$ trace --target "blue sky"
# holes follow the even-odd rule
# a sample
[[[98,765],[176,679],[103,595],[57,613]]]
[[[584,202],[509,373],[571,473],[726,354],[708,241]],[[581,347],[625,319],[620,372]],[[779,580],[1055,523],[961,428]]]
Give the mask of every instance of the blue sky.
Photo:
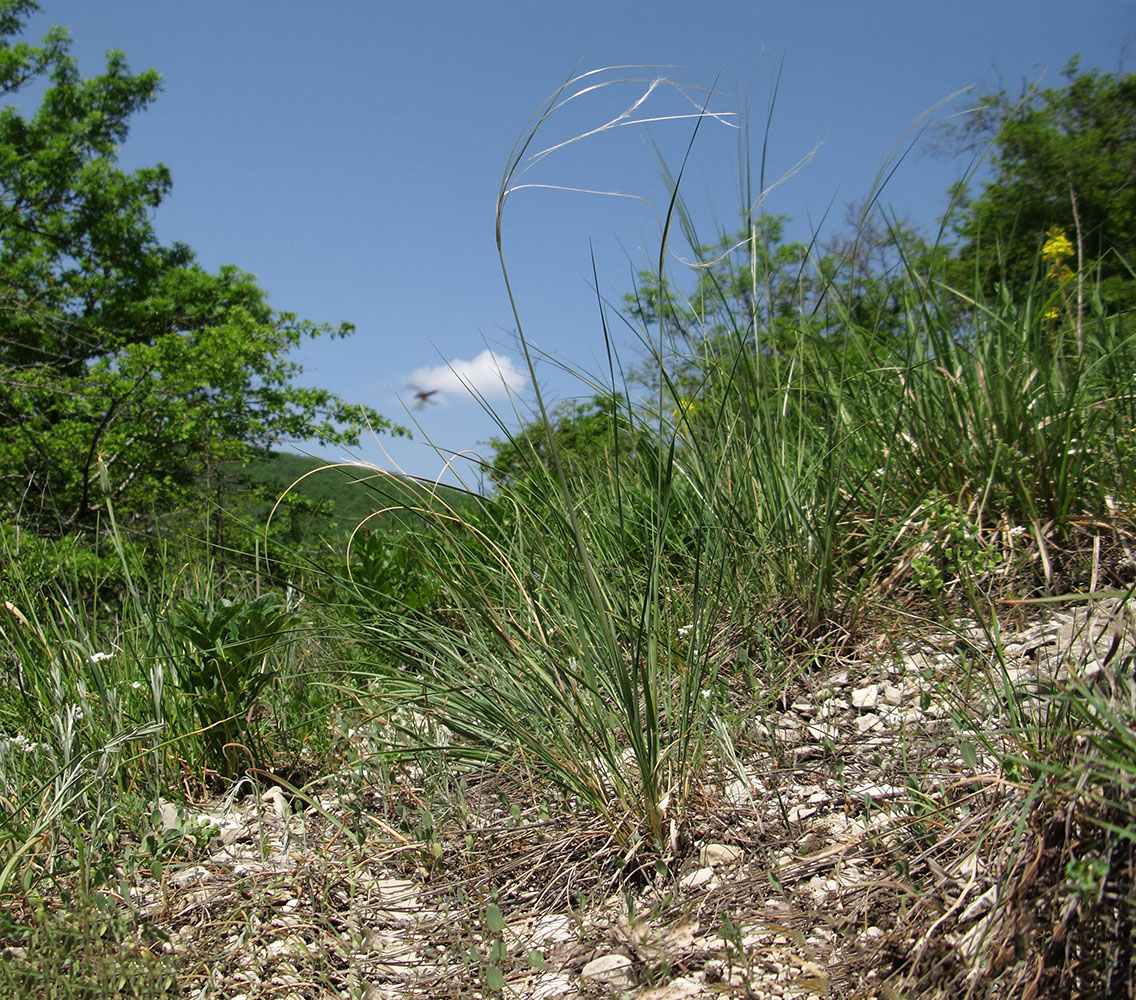
[[[352,321],[358,330],[348,341],[318,341],[301,352],[306,380],[420,427],[413,442],[385,437],[365,442],[356,455],[381,466],[433,478],[444,464],[425,439],[447,452],[478,451],[497,428],[453,373],[475,383],[507,423],[532,400],[494,244],[494,209],[509,153],[532,114],[572,74],[614,65],[643,67],[591,77],[616,82],[583,95],[550,121],[531,147],[539,151],[618,119],[662,77],[666,78],[624,122],[657,117],[654,123],[613,127],[551,153],[521,178],[534,185],[511,194],[504,215],[504,250],[525,334],[547,356],[537,374],[553,399],[591,394],[557,364],[598,372],[606,366],[592,274],[594,252],[601,295],[616,302],[658,252],[659,219],[668,198],[651,145],[676,169],[692,130],[691,114],[717,79],[710,109],[732,117],[703,122],[682,188],[706,242],[733,225],[740,207],[741,124],[748,121],[755,170],[767,137],[767,178],[777,179],[811,154],[799,171],[766,195],[765,210],[794,217],[793,237],[842,224],[847,204],[862,200],[898,151],[906,152],[880,200],[930,231],[946,206],[945,191],[970,163],[929,155],[921,128],[963,111],[980,94],[1039,80],[1056,87],[1067,59],[1080,52],[1084,66],[1131,71],[1136,60],[1136,16],[1129,0],[1086,0],[1078,5],[1030,0],[811,0],[700,5],[687,2],[430,2],[266,0],[47,0],[27,31],[36,38],[52,23],[69,26],[83,73],[98,74],[107,49],[122,49],[135,70],[156,67],[165,79],[158,103],[137,118],[121,156],[127,168],[163,161],[173,172],[174,190],[155,218],[162,239],[188,242],[207,268],[233,263],[257,275],[275,307],[318,321]],[[439,390],[427,407],[407,413],[412,386]],[[567,192],[560,186],[622,193],[620,198]],[[637,360],[629,336],[619,343],[626,364]],[[921,116],[967,86],[976,90]]]

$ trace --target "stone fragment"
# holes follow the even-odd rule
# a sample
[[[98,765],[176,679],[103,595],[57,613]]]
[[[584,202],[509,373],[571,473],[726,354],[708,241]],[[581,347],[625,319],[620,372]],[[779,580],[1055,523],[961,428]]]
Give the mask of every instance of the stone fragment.
[[[724,794],[728,803],[735,807],[742,807],[750,805],[753,800],[752,790],[747,782],[739,778],[732,781],[727,785]]]
[[[790,822],[798,822],[811,816],[818,812],[818,808],[815,806],[794,805],[788,812],[788,818]]]
[[[796,848],[803,855],[809,854],[816,850],[821,844],[821,840],[815,829],[809,831],[797,841]]]
[[[817,744],[806,744],[795,748],[791,751],[790,755],[794,763],[798,763],[818,759],[825,756],[826,752],[824,748]]]
[[[842,812],[832,812],[819,817],[815,822],[813,829],[819,834],[827,839],[849,842],[857,839],[862,836],[865,831],[864,825],[854,818],[846,815]]]
[[[587,963],[581,971],[581,977],[587,981],[596,982],[615,987],[624,987],[629,986],[631,981],[630,976],[632,961],[628,956],[617,953],[610,953],[598,957]]]
[[[681,887],[688,889],[694,889],[709,884],[714,877],[713,867],[702,867],[691,872],[684,876],[680,881]]]
[[[262,794],[262,801],[266,804],[270,805],[278,818],[287,819],[291,814],[291,807],[282,788],[278,786],[273,786]]]
[[[925,654],[921,653],[918,653],[905,657],[901,661],[903,668],[908,674],[921,674],[933,670],[935,663]]]
[[[214,880],[214,874],[208,869],[199,865],[195,865],[175,873],[170,877],[170,881],[177,886],[182,887],[193,884],[202,884]]]
[[[167,801],[163,799],[159,799],[158,806],[160,823],[162,832],[166,832],[181,829],[181,822],[179,809],[176,804]]]
[[[704,964],[702,972],[703,981],[708,984],[718,984],[722,982],[725,977],[726,969],[724,963],[719,960],[713,959]]]
[[[867,713],[856,718],[856,727],[858,732],[862,734],[872,731],[881,730],[883,727],[883,721],[880,716],[874,713]]]
[[[686,998],[698,996],[702,993],[702,986],[697,980],[686,977],[679,977],[664,985],[649,988],[638,995],[639,1000],[682,1000]]]
[[[569,916],[561,914],[548,914],[535,921],[528,938],[534,947],[557,943],[570,940],[575,936],[576,924]]]
[[[252,824],[246,823],[241,816],[232,816],[212,817],[202,813],[197,820],[204,825],[209,824],[219,828],[215,838],[216,843],[223,847],[229,847],[240,842],[248,840],[252,829]]]
[[[817,713],[817,717],[821,719],[826,719],[845,712],[850,708],[849,702],[843,698],[833,697],[824,702]]]
[[[717,843],[711,843],[703,846],[700,852],[700,865],[705,868],[713,868],[717,866],[731,864],[741,859],[745,853],[739,847]]]
[[[803,739],[803,729],[801,723],[795,724],[783,724],[776,727],[773,735],[778,744],[783,747],[791,748],[801,743]]]
[[[566,974],[560,973],[545,973],[537,978],[528,994],[531,1000],[561,1000],[561,998],[574,998],[578,996],[574,980]]]
[[[283,956],[296,957],[303,957],[308,951],[308,947],[303,940],[293,936],[280,937],[269,942],[265,949],[268,955],[274,958],[279,958]]]
[[[413,923],[420,908],[418,885],[412,880],[393,878],[379,879],[377,885],[383,907],[376,912],[376,916],[388,922],[403,924]]]
[[[879,702],[880,686],[873,683],[853,690],[850,697],[853,706],[860,711],[874,711]]]
[[[691,918],[682,919],[667,927],[663,933],[663,945],[667,952],[673,955],[687,950],[693,947],[700,927],[697,919]]]

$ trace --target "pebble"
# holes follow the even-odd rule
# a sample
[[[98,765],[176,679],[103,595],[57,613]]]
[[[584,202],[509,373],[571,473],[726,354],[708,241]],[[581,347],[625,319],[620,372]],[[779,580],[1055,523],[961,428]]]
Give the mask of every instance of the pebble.
[[[686,889],[694,889],[709,884],[714,877],[714,870],[710,867],[702,867],[691,872],[685,876],[680,881],[680,885]]]
[[[880,716],[874,713],[867,713],[856,718],[856,729],[861,734],[875,730],[881,730],[883,727],[883,721]]]
[[[291,814],[291,807],[282,788],[278,786],[271,786],[262,796],[262,801],[270,805],[278,818],[283,819],[287,819]]]
[[[630,985],[630,973],[632,962],[628,956],[618,953],[610,953],[596,958],[587,963],[581,971],[581,976],[584,980],[602,983],[607,985],[624,987]]]
[[[573,978],[561,973],[545,973],[536,979],[528,995],[533,1000],[561,1000],[561,998],[574,998],[578,996]]]
[[[159,799],[158,805],[161,830],[164,832],[181,829],[181,823],[180,812],[176,804],[167,801],[163,799]]]
[[[851,693],[851,704],[860,711],[872,711],[878,706],[880,692],[880,686],[873,683],[857,689]]]
[[[732,781],[726,786],[724,794],[727,802],[734,807],[742,807],[750,805],[753,800],[752,792],[748,783],[740,778]]]
[[[742,849],[735,846],[716,843],[711,843],[703,846],[700,852],[700,863],[703,868],[713,868],[717,866],[731,864],[741,859],[744,853]]]
[[[562,914],[549,914],[537,920],[530,931],[529,938],[531,944],[535,947],[571,940],[575,936],[576,924],[570,917]]]
[[[686,977],[679,977],[672,980],[667,984],[649,988],[638,995],[638,1000],[681,1000],[685,998],[698,996],[702,994],[702,985],[697,980]]]
[[[184,869],[173,874],[170,879],[176,886],[183,887],[192,884],[203,884],[214,879],[214,874],[208,869],[198,864]]]

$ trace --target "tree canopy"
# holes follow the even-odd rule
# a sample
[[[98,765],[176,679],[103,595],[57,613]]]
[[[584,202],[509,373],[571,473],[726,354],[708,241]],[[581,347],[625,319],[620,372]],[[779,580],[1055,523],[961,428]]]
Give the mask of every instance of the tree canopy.
[[[52,535],[90,527],[106,494],[127,514],[174,510],[195,493],[205,474],[221,464],[263,453],[282,442],[308,440],[353,445],[365,428],[396,429],[383,417],[326,391],[296,384],[302,369],[287,356],[305,337],[349,335],[353,328],[313,323],[273,309],[253,276],[231,265],[209,273],[184,243],[161,244],[152,225],[153,214],[172,187],[169,170],[162,164],[127,172],[116,161],[132,117],[157,99],[161,79],[155,70],[132,74],[122,52],[109,52],[104,73],[87,80],[81,76],[65,30],[53,27],[37,45],[20,39],[25,17],[37,7],[31,0],[0,0],[0,248],[0,504],[15,521]],[[25,115],[14,99],[42,89],[37,108]]]
[[[1112,309],[1136,304],[1136,109],[1136,75],[1082,71],[1075,57],[1064,69],[1064,87],[1029,90],[1016,99],[1004,91],[981,98],[980,108],[950,135],[950,149],[991,150],[992,176],[972,202],[963,193],[957,227],[963,241],[959,259],[990,291],[1001,283],[1019,297],[1037,277],[1038,254],[1050,239],[1068,243],[1073,268],[1079,263],[1099,266],[1101,299]]]
[[[972,198],[961,185],[953,191],[953,241],[922,236],[913,225],[872,205],[851,206],[843,232],[808,244],[786,240],[786,217],[751,213],[736,232],[722,232],[713,243],[698,245],[680,197],[675,202],[696,262],[684,285],[654,271],[639,271],[635,290],[622,300],[626,316],[645,342],[650,357],[634,377],[652,389],[648,404],[634,403],[638,415],[674,422],[681,443],[691,441],[702,421],[713,419],[721,393],[750,393],[756,403],[764,390],[761,384],[739,385],[738,370],[765,376],[788,364],[798,385],[830,378],[860,350],[864,354],[855,364],[870,372],[878,349],[908,352],[910,337],[930,323],[964,342],[974,331],[975,299],[1023,306],[1032,295],[1049,334],[1060,316],[1083,318],[1080,309],[1054,303],[1053,296],[1067,296],[1077,271],[1105,311],[1129,310],[1136,298],[1136,76],[1081,71],[1076,58],[1066,66],[1064,87],[1029,90],[1017,100],[1002,92],[982,99],[977,109],[946,131],[949,153],[985,151],[992,168],[980,195]],[[611,408],[598,401],[581,407],[565,406],[553,416],[552,437],[575,465],[598,467],[614,437]],[[544,461],[546,435],[536,423],[508,441],[494,441],[493,478],[502,486],[523,478],[524,464]],[[762,365],[739,369],[735,361],[748,355],[762,358]],[[941,286],[956,290],[956,295],[932,295]],[[802,390],[802,408],[815,395]],[[1082,331],[1068,343],[1080,345]]]
[[[604,468],[618,456],[623,460],[650,451],[651,439],[645,428],[637,426],[630,417],[627,401],[620,394],[598,394],[585,401],[565,400],[552,413],[552,436],[561,461],[570,477]],[[547,475],[552,465],[550,446],[542,424],[534,421],[507,438],[493,438],[487,443],[494,449],[494,456],[486,471],[493,484],[498,487],[515,488],[536,476]]]
[[[975,111],[956,119],[945,131],[947,152],[987,152],[991,171],[979,195],[972,198],[963,185],[955,187],[952,217],[955,242],[923,238],[913,225],[872,206],[851,206],[843,233],[807,244],[785,241],[787,216],[758,215],[749,219],[739,233],[723,233],[715,243],[693,247],[697,265],[688,290],[651,271],[639,272],[637,290],[624,298],[625,309],[641,330],[662,324],[670,340],[668,357],[651,359],[646,371],[657,372],[662,361],[679,393],[698,389],[714,366],[738,348],[776,357],[804,339],[813,347],[842,347],[850,330],[882,342],[907,330],[910,310],[921,310],[926,286],[940,280],[959,290],[959,316],[975,291],[987,298],[1008,294],[1019,303],[1040,287],[1046,296],[1080,270],[1107,309],[1131,308],[1136,295],[1136,75],[1082,71],[1075,57],[1065,68],[1065,86],[1048,89],[1031,88],[1015,100],[1004,91],[981,99]]]

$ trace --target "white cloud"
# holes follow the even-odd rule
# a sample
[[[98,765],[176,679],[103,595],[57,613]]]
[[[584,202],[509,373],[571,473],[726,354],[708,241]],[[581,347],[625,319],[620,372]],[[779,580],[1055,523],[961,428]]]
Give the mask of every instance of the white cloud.
[[[419,392],[429,392],[438,391],[440,395],[451,394],[461,395],[470,390],[488,399],[502,399],[523,389],[528,381],[528,377],[516,364],[513,359],[506,356],[496,356],[488,348],[471,360],[455,359],[445,364],[418,368],[407,378],[407,384]]]

